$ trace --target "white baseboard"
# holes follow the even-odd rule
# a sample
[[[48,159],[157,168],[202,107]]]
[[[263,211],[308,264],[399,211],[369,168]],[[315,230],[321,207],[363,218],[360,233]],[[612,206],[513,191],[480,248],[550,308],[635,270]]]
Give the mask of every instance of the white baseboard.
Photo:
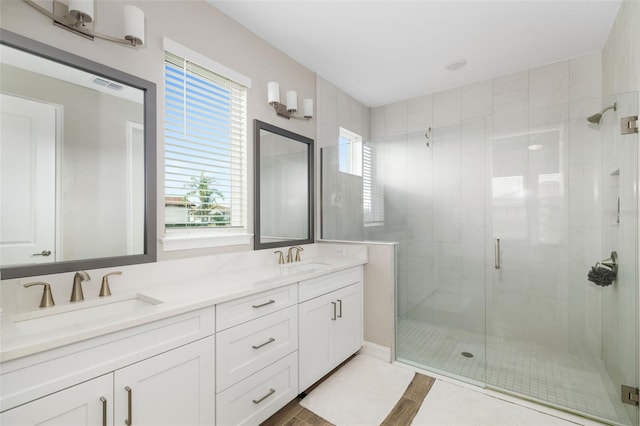
[[[391,349],[388,347],[365,341],[360,349],[359,353],[363,354],[382,360],[386,362],[391,362]]]

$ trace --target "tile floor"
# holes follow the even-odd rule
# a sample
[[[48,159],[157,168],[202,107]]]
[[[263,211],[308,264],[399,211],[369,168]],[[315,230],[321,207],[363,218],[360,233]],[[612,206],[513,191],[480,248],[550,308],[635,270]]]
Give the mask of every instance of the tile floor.
[[[448,380],[436,379],[411,370],[414,377],[402,396],[398,395],[395,406],[381,423],[382,426],[510,426],[514,425],[527,426],[597,426],[601,423],[534,404],[501,394],[493,395],[475,386]],[[299,397],[264,422],[261,426],[333,426],[331,422],[299,404],[303,400]],[[364,404],[358,393],[340,394],[340,388],[346,385],[353,387],[362,380],[358,377],[351,375],[352,384],[345,383],[344,380],[326,380],[329,375],[311,389],[312,394],[316,387],[327,386],[322,391],[330,397],[339,393],[332,405],[336,412],[328,411],[326,405],[322,409],[327,417],[342,418],[341,409],[353,413],[352,405]],[[351,420],[346,426],[372,426],[356,420]],[[388,367],[406,371],[408,366],[391,365]],[[379,376],[380,386],[384,386],[384,377]],[[373,374],[367,381],[376,380],[377,375]]]
[[[631,419],[615,393],[615,389],[600,360],[578,354],[561,353],[538,345],[490,337],[487,345],[489,349],[486,358],[484,352],[484,336],[459,330],[436,326],[416,321],[403,319],[399,322],[397,354],[398,358],[461,376],[502,389],[581,412],[619,424],[632,425]],[[474,358],[467,358],[461,355],[462,351],[474,354]]]

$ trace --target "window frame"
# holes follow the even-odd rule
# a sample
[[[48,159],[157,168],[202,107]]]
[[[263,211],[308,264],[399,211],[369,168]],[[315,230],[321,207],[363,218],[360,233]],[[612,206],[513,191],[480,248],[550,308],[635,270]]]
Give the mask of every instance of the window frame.
[[[248,120],[246,102],[243,120],[244,139],[242,145],[244,156],[242,163],[243,172],[242,174],[244,189],[241,202],[245,209],[241,222],[241,226],[231,227],[223,227],[189,228],[183,227],[167,228],[165,212],[163,207],[162,236],[161,240],[164,251],[182,250],[235,245],[249,245],[254,234],[248,233],[249,214],[248,210],[249,190],[248,183],[249,165]],[[245,87],[247,91],[251,88],[251,79],[205,56],[167,38],[163,38],[163,50],[184,59],[237,84]],[[163,140],[166,146],[165,136],[166,132],[166,88],[165,84],[166,72],[164,68],[166,61],[163,53],[163,86],[162,105],[165,116],[163,116]],[[166,194],[166,173],[163,173],[163,184],[162,199],[165,200]],[[166,152],[163,158],[163,166],[166,166]]]
[[[361,135],[340,126],[339,128],[338,149],[338,171],[342,173],[349,174],[355,176],[362,177],[363,145],[363,139]],[[342,139],[346,139],[349,141],[348,146],[348,155],[346,167],[346,170],[343,170],[341,162],[341,147],[347,144],[340,143]]]

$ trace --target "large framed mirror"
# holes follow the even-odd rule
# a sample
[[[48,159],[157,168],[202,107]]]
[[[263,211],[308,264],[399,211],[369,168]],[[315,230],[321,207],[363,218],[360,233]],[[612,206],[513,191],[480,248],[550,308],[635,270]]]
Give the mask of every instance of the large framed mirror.
[[[5,30],[0,30],[0,264],[2,279],[30,276],[149,262],[156,261],[156,88],[154,83],[35,41]]]
[[[311,243],[314,243],[314,140],[255,119],[254,124],[255,161],[254,176],[255,199],[254,246],[255,250]]]

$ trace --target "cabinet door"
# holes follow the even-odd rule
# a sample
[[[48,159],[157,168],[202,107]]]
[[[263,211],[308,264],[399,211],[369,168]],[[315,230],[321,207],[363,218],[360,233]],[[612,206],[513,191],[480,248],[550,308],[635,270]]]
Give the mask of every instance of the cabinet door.
[[[29,426],[33,425],[62,426],[98,425],[105,426],[112,424],[113,397],[113,374],[107,374],[17,407],[0,414],[0,424],[7,426]]]
[[[334,316],[333,293],[328,294],[309,300],[299,305],[299,390],[303,391],[333,368],[333,326],[338,316]]]
[[[346,359],[361,348],[363,341],[362,289],[362,283],[358,283],[333,292],[333,297],[337,303],[337,319],[334,324],[334,363],[338,364]]]
[[[139,425],[189,426],[200,425],[212,425],[215,419],[214,406],[215,395],[214,388],[214,338],[212,336],[161,354],[119,370],[114,373],[114,393],[116,400],[114,424],[118,425],[125,424],[125,420],[129,420],[128,424]]]

